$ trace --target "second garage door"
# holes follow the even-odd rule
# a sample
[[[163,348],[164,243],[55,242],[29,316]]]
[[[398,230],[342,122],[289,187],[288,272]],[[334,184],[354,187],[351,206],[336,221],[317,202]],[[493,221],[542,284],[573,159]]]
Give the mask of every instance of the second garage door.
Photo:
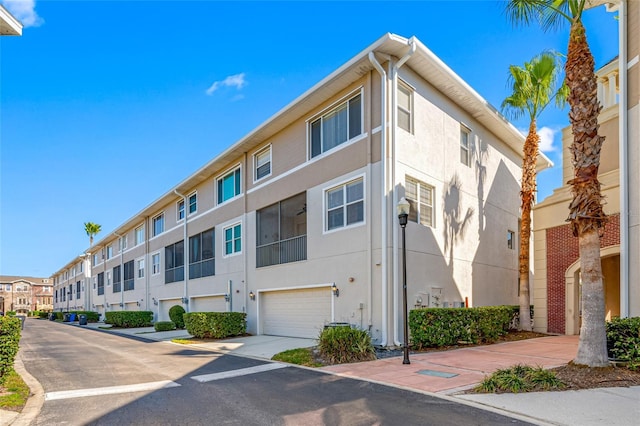
[[[309,338],[317,338],[326,323],[331,322],[331,301],[332,295],[330,287],[308,289],[261,292],[260,299],[260,313],[262,325],[262,334],[281,336]]]
[[[194,297],[192,299],[192,303],[191,312],[227,312],[227,303],[225,300],[224,296],[220,296]]]

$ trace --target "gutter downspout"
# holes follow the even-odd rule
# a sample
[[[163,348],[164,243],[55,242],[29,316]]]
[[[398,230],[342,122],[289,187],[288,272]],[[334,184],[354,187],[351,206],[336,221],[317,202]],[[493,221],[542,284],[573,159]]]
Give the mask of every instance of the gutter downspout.
[[[148,234],[148,216],[145,216],[144,219],[144,262],[145,269],[144,273],[145,283],[145,309],[149,311],[151,307],[150,303],[151,295],[149,277],[152,272],[152,267],[149,256],[149,245],[147,236]],[[155,320],[159,320],[159,312]]]
[[[367,329],[371,335],[372,323],[372,302],[373,284],[372,280],[373,276],[373,258],[372,235],[373,233],[372,208],[367,209],[367,230],[366,234],[367,244],[367,302],[366,307],[368,314]],[[367,102],[367,108],[370,112],[365,115],[368,121],[367,126],[370,140],[367,144],[367,175],[366,196],[368,200],[372,200],[372,149],[373,139],[371,109],[372,104]],[[372,73],[367,73],[367,87],[368,93],[372,93]],[[360,328],[364,330],[363,317],[363,307],[360,303]]]
[[[388,242],[387,235],[387,154],[386,145],[387,123],[387,104],[386,100],[387,92],[387,74],[384,69],[377,60],[373,51],[369,52],[369,60],[381,76],[381,190],[382,194],[381,201],[381,312],[382,316],[381,329],[381,340],[379,344],[383,347],[387,345],[388,324],[387,293],[388,278],[387,265],[388,260],[387,251],[387,246]],[[369,307],[371,316],[372,308]]]
[[[113,233],[119,237],[120,264],[120,306],[124,310],[124,278],[123,257],[123,250],[124,252],[123,246],[122,235],[115,232]],[[115,276],[114,279],[115,282]]]
[[[629,227],[629,202],[628,147],[628,105],[627,92],[628,86],[627,31],[628,19],[627,4],[626,0],[620,0],[619,5],[619,88],[620,95],[619,102],[619,153],[620,205],[620,243],[621,247],[620,254],[620,311],[621,317],[626,318],[630,315],[629,296],[629,237],[628,233]]]
[[[184,203],[184,213],[183,236],[183,244],[184,248],[183,257],[184,283],[184,298],[183,302],[186,306],[185,312],[190,312],[189,306],[188,285],[188,268],[189,250],[189,246],[187,237],[188,207],[188,201],[186,196],[180,193],[176,190],[174,190],[174,193],[182,198]]]
[[[398,201],[398,196],[396,188],[396,175],[397,153],[396,139],[397,117],[397,79],[398,71],[410,58],[416,52],[416,46],[415,37],[411,37],[408,41],[410,47],[408,52],[393,66],[391,74],[392,86],[392,100],[391,104],[392,114],[391,133],[392,131],[392,180],[393,206],[397,205]],[[393,321],[394,343],[397,347],[402,344],[398,339],[399,332],[398,311],[398,244],[398,226],[392,225],[393,247]]]

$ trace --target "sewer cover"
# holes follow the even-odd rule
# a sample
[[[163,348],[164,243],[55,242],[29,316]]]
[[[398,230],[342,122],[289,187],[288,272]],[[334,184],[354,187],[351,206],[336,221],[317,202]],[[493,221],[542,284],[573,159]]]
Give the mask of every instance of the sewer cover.
[[[459,374],[438,371],[432,370],[420,370],[419,369],[418,374],[428,375],[437,377],[448,378],[456,377]]]

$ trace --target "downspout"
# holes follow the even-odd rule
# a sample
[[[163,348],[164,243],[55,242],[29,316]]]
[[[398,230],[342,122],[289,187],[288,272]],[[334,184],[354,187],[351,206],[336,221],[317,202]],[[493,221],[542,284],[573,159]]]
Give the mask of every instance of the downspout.
[[[382,194],[381,201],[381,310],[382,318],[380,346],[386,346],[388,330],[387,325],[388,320],[387,297],[388,274],[387,269],[388,256],[387,255],[387,246],[388,242],[387,235],[387,154],[386,145],[387,123],[387,104],[386,100],[387,92],[387,73],[377,60],[373,51],[369,52],[369,60],[381,76],[381,190]],[[370,316],[372,311],[370,308]]]
[[[250,170],[248,166],[248,155],[245,151],[244,156],[245,184],[243,188],[244,193],[243,200],[243,224],[244,232],[242,232],[242,242],[244,263],[243,274],[243,303],[242,312],[248,314],[248,307],[249,303],[248,298],[248,285],[247,281],[248,261],[248,239],[247,234],[248,223],[247,212],[248,206],[247,193]],[[257,225],[254,219],[254,225]],[[252,169],[250,173],[254,173]],[[233,313],[233,305],[231,310]]]
[[[120,262],[120,307],[124,310],[124,278],[123,257],[123,250],[124,252],[123,246],[122,235],[118,234],[119,233],[114,232],[115,235],[119,237]],[[115,282],[115,276],[114,279]]]
[[[373,258],[372,235],[373,231],[372,212],[372,207],[367,210],[367,282],[367,302],[366,307],[368,314],[367,330],[370,332],[372,327],[372,302],[373,284],[372,280],[373,276]],[[373,141],[371,112],[364,116],[368,117],[369,141],[367,145],[367,171],[366,200],[372,200],[372,147]],[[368,93],[372,93],[372,73],[367,73],[367,87]],[[363,311],[364,307],[360,304],[360,328],[364,330],[363,317]],[[368,101],[367,106],[370,112],[372,103]]]
[[[629,227],[629,191],[628,160],[628,108],[627,89],[628,85],[627,32],[627,4],[626,0],[620,0],[619,5],[619,121],[619,164],[620,194],[620,287],[620,311],[621,317],[626,318],[630,315],[629,294],[629,237],[628,233]]]
[[[149,256],[148,229],[148,216],[144,216],[144,259],[145,269],[144,273],[145,283],[145,307],[147,311],[151,310],[150,299],[151,299],[151,295],[149,277],[152,272],[152,267]],[[159,312],[157,318],[156,316],[156,320],[159,320]]]
[[[183,253],[184,286],[184,291],[183,302],[186,306],[185,310],[187,313],[190,312],[189,307],[188,284],[188,268],[189,250],[189,246],[187,236],[188,228],[187,230],[188,212],[188,201],[186,196],[180,193],[176,190],[173,190],[175,194],[183,198],[184,206],[184,213],[183,236],[183,244],[184,248]]]
[[[397,77],[398,71],[416,51],[415,37],[411,37],[408,41],[410,47],[408,52],[393,66],[391,74],[392,86],[392,99],[391,103],[392,117],[391,129],[392,135],[392,182],[393,206],[396,206],[398,202],[398,197],[396,189],[396,174],[397,152],[396,139],[397,117]],[[398,339],[399,330],[398,313],[398,234],[397,227],[395,223],[392,227],[393,245],[393,319],[394,345],[400,346],[401,342]]]

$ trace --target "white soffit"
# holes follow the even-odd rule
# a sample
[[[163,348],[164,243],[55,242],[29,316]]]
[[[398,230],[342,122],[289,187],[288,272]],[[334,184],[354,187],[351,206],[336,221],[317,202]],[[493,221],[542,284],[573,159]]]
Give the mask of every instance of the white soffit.
[[[16,35],[21,36],[23,27],[21,23],[16,19],[0,4],[0,35]]]

